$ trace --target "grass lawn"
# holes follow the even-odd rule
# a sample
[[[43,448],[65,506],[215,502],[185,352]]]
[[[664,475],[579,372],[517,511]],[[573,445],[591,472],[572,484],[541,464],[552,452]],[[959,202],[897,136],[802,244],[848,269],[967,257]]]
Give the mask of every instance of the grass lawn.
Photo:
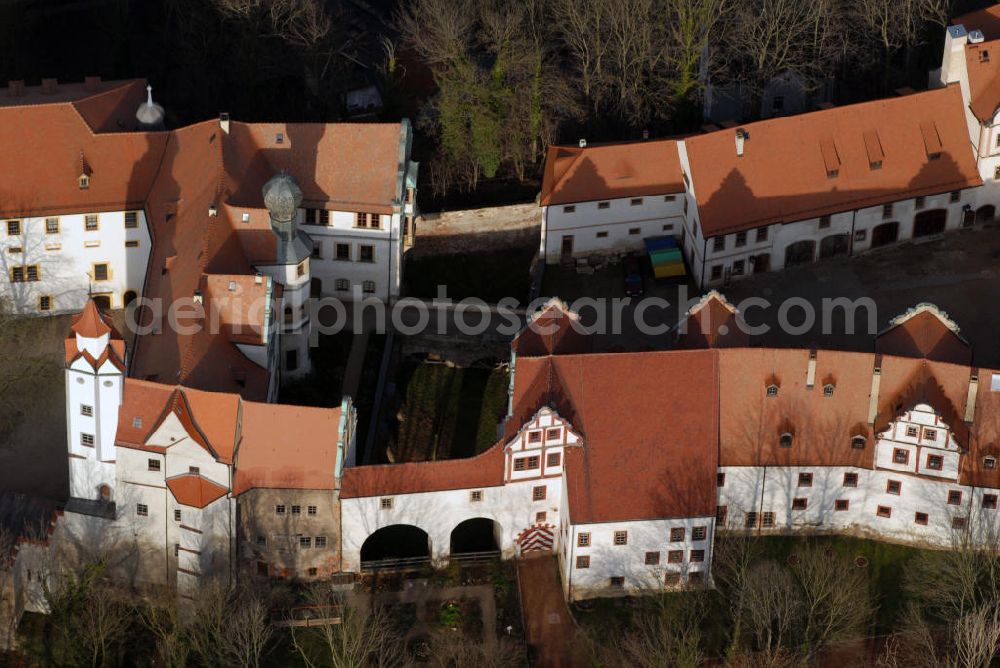
[[[499,249],[491,252],[470,252],[442,255],[407,256],[405,272],[408,296],[431,299],[437,296],[439,284],[447,287],[447,296],[457,301],[466,298],[477,297],[489,303],[496,303],[506,297],[513,297],[525,304],[530,291],[530,267],[537,250],[534,244],[528,246]]]
[[[409,363],[401,365],[397,379],[397,387],[401,388],[402,403],[397,413],[398,427],[392,450],[397,461],[417,461],[469,457],[485,450],[496,441],[496,428],[506,409],[508,380],[505,372],[496,369],[460,368],[431,363]]]

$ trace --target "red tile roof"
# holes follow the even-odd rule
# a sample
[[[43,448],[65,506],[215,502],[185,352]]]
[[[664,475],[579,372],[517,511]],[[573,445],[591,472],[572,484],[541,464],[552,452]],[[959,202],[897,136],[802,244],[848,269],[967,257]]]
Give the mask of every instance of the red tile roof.
[[[107,333],[115,338],[121,338],[120,334],[116,331],[109,318],[102,314],[93,299],[88,299],[83,310],[72,318],[71,331],[85,338],[99,338]]]
[[[227,488],[196,474],[183,474],[165,480],[167,485],[177,502],[183,505],[196,508],[204,508],[227,493]]]
[[[498,443],[482,453],[473,457],[461,459],[350,467],[344,470],[341,483],[340,498],[353,498],[395,494],[405,494],[458,489],[470,489],[499,486],[503,484],[504,455],[502,445]]]
[[[592,338],[584,329],[577,313],[573,312],[559,298],[552,298],[531,318],[529,323],[513,339],[510,349],[520,356],[541,356],[551,354],[576,354],[590,352],[592,348]]]
[[[237,452],[233,487],[236,495],[254,488],[298,489],[334,489],[339,422],[341,413],[340,408],[320,408],[243,402],[242,442]]]
[[[162,452],[162,448],[147,446],[146,442],[169,414],[173,413],[179,419],[191,438],[197,442],[218,460],[225,463],[231,463],[235,452],[239,436],[241,403],[239,395],[201,391],[186,387],[172,386],[129,378],[125,383],[122,406],[120,406],[116,442],[123,446]]]
[[[749,345],[749,336],[739,322],[737,309],[713,289],[688,311],[687,316],[678,324],[676,348],[687,348],[744,347]]]
[[[593,145],[583,148],[568,146],[549,146],[546,160],[540,199],[541,206],[649,195],[680,193],[684,191],[684,182],[676,140],[654,140],[654,141]]]
[[[979,30],[984,34],[986,40],[992,40],[1000,38],[1000,4],[995,4],[980,10],[974,11],[952,19],[951,23],[954,25],[963,25],[968,31]]]
[[[538,391],[532,388],[541,377],[549,380],[546,400],[582,434],[583,446],[566,450],[565,462],[570,517],[575,524],[670,517],[712,516],[715,511],[715,475],[718,463],[718,373],[714,351],[661,351],[657,352],[577,355],[519,359],[515,373],[515,401],[523,415],[538,410]]]
[[[894,318],[889,327],[876,337],[876,352],[906,357],[922,358],[967,365],[972,362],[972,349],[968,342],[958,334],[958,326],[934,306],[929,304],[920,304],[901,316]]]
[[[982,184],[971,152],[960,87],[953,85],[940,89],[743,125],[750,136],[744,143],[744,156],[737,156],[734,130],[727,129],[685,139],[702,228],[707,237],[775,223],[787,223],[917,196],[948,192]],[[875,137],[884,155],[880,168],[873,168],[870,153]],[[938,160],[928,157],[933,152],[941,152]]]

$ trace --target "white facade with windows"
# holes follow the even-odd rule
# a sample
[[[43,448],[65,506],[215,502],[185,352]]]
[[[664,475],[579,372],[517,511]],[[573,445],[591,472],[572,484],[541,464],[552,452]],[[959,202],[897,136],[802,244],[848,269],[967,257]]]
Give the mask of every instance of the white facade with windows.
[[[109,308],[121,308],[142,293],[151,246],[151,239],[144,210],[128,211],[96,212],[0,219],[0,264],[6,278],[0,281],[0,300],[7,300],[14,312],[22,314],[79,312],[91,294]]]

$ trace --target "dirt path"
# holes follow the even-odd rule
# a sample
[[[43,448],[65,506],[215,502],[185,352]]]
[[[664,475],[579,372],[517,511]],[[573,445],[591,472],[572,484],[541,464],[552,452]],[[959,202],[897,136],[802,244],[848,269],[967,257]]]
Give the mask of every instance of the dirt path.
[[[548,553],[537,556],[529,556],[518,560],[518,572],[527,643],[529,647],[529,655],[534,655],[533,666],[541,668],[572,666],[571,643],[575,630],[574,623],[566,605],[560,583],[556,558]]]

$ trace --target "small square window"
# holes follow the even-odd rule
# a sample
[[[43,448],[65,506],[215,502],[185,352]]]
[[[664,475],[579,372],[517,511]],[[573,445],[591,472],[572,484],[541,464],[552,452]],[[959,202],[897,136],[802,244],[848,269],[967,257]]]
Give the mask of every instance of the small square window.
[[[757,526],[758,518],[758,514],[754,511],[746,512],[744,524],[745,528],[754,528]]]
[[[179,509],[175,509],[174,512],[174,521],[179,523],[182,519],[182,511]]]
[[[684,550],[669,550],[668,553],[668,563],[673,564],[679,563],[683,563]]]
[[[124,213],[124,224],[125,228],[132,229],[138,227],[138,216],[137,212],[133,211],[129,211]]]
[[[385,510],[392,510],[394,503],[394,497],[384,497],[380,499],[380,509]],[[293,505],[293,514],[295,508]]]
[[[982,501],[982,507],[985,509],[997,509],[997,494],[984,494]]]
[[[934,429],[924,428],[922,432],[922,439],[929,441],[937,441],[937,431]]]
[[[586,569],[590,567],[590,555],[580,555],[576,557],[576,569]]]
[[[314,540],[314,544],[316,548],[327,548],[327,536],[317,536]]]
[[[286,511],[286,506],[283,504],[277,504],[275,507],[275,514],[280,516],[281,515],[285,515]]]
[[[860,450],[865,448],[866,442],[867,440],[864,436],[859,435],[852,437],[851,442],[852,449],[856,449]]]
[[[335,279],[335,290],[340,291],[346,291],[350,289],[350,284],[348,279]]]
[[[886,518],[890,518],[892,511],[891,507],[879,505],[877,509],[876,513],[878,517]]]
[[[128,248],[135,248],[139,247],[139,241],[137,240],[129,240],[125,241],[125,247]]]
[[[546,457],[546,466],[549,468],[558,467],[561,463],[561,453],[557,452],[552,453],[548,453]]]
[[[52,297],[48,295],[43,295],[39,297],[38,303],[40,311],[47,311],[51,310],[52,306]]]
[[[912,425],[906,426],[906,436],[912,438],[917,438],[919,432],[918,427]]]
[[[725,250],[725,244],[726,236],[718,236],[713,238],[713,250],[716,252],[720,252]]]
[[[733,262],[732,273],[735,276],[740,276],[744,275],[745,271],[745,260],[737,260]]]
[[[666,232],[669,231],[673,231],[675,225],[671,224],[663,224],[662,227],[662,231]]]
[[[95,438],[93,434],[83,433],[81,435],[81,445],[89,447],[94,447]]]
[[[835,511],[847,511],[849,508],[849,500],[839,499],[835,501],[834,507]]]
[[[664,582],[665,586],[676,586],[680,584],[681,578],[681,574],[676,572],[668,572],[664,574]]]
[[[549,441],[561,439],[562,431],[560,428],[553,428],[546,431],[546,440]]]
[[[628,233],[628,234],[633,236],[640,235],[641,233],[641,228],[629,228]]]
[[[723,267],[722,265],[714,265],[711,269],[711,280],[717,280],[721,279],[722,275]]]
[[[99,220],[98,215],[85,215],[85,231],[97,231],[99,228]]]
[[[364,293],[370,294],[375,292],[376,288],[375,281],[362,281],[362,289]]]
[[[858,485],[858,474],[853,472],[844,472],[843,485],[845,487],[849,487],[856,488]]]
[[[607,238],[608,236],[608,232],[606,231],[600,231],[596,233],[596,237],[599,238]]]
[[[470,492],[469,498],[470,502],[481,502],[483,499],[483,494],[482,490],[474,490]]]
[[[645,553],[644,564],[648,566],[654,566],[659,565],[660,561],[660,551],[648,551]]]
[[[575,205],[567,205],[563,206],[563,213],[574,213],[576,209]]]
[[[359,261],[369,263],[374,262],[374,247],[370,245],[359,245]]]
[[[767,241],[768,237],[768,229],[770,229],[766,227],[756,228],[756,242],[762,242]]]
[[[866,240],[867,234],[866,230],[856,230],[854,237],[855,242],[863,242]]]
[[[542,431],[532,431],[528,433],[528,443],[540,443],[542,439]]]
[[[939,455],[928,455],[926,461],[926,467],[928,470],[941,471],[943,468],[943,456]]]
[[[632,198],[630,201],[630,205],[633,206],[641,206],[643,203],[643,198]]]
[[[928,523],[928,514],[923,512],[916,512],[915,515],[914,522],[919,525],[924,525],[925,527]]]
[[[348,261],[351,259],[351,248],[350,244],[344,243],[337,243],[335,246],[336,253],[335,254],[335,260]]]
[[[196,466],[189,466],[189,473],[192,474],[196,475],[200,474],[200,467]]]
[[[312,541],[311,537],[303,536],[299,536],[299,547],[304,549],[308,549],[312,547]]]
[[[577,535],[577,543],[579,547],[586,547],[590,546],[591,542],[591,534],[588,532],[582,532]]]
[[[540,511],[535,513],[535,523],[542,523],[546,522],[547,516],[546,511]]]
[[[828,229],[831,225],[831,216],[827,215],[819,217],[819,226],[818,224],[819,229]]]
[[[947,503],[950,505],[961,505],[962,499],[962,492],[957,490],[948,490]]]
[[[148,470],[157,472],[161,470],[161,462],[157,459],[148,459],[147,462]]]
[[[21,234],[21,220],[7,220],[7,236],[17,236]]]
[[[899,448],[895,448],[893,452],[893,462],[896,464],[904,465],[908,464],[909,454],[910,454],[908,450]]]
[[[747,232],[739,232],[736,234],[735,243],[736,247],[741,247],[746,245],[747,241]]]
[[[537,486],[532,488],[532,501],[540,501],[546,499],[547,486]]]
[[[717,487],[722,487],[725,485],[726,475],[724,472],[720,472],[722,473],[717,473]]]
[[[60,230],[59,218],[46,218],[45,223],[46,234],[58,234]]]
[[[613,544],[617,546],[622,546],[627,544],[627,531],[614,531]]]
[[[611,576],[609,579],[609,585],[611,588],[620,589],[624,588],[625,578],[622,576]]]
[[[93,417],[93,407],[89,405],[81,405],[80,410],[82,416]]]
[[[798,476],[798,487],[811,487],[813,480],[813,474],[810,472],[801,472]]]
[[[136,508],[136,512],[137,516],[146,517],[148,516],[148,504],[137,503]]]
[[[689,560],[693,563],[699,563],[704,562],[705,554],[705,550],[701,549],[696,550],[691,550]]]
[[[959,202],[961,198],[961,192],[959,191],[952,191],[950,194],[950,202],[953,203]]]
[[[598,209],[602,210],[607,209],[609,209],[610,205],[609,201],[598,202]]]
[[[883,205],[882,216],[883,219],[887,219],[892,217],[893,213],[893,203]]]
[[[317,506],[313,505],[309,505],[308,507],[307,505],[307,515],[312,516],[316,516],[317,514]]]
[[[762,518],[762,527],[767,528],[774,526],[775,518],[775,513],[772,511],[764,511]]]
[[[664,198],[664,202],[672,202],[676,200],[676,196],[674,195],[665,195]],[[998,142],[998,145],[1000,145],[1000,142]]]
[[[896,480],[888,480],[886,487],[886,493],[893,495],[901,495],[901,482]]]
[[[774,384],[771,384],[766,387],[766,395],[769,397],[773,397],[777,396],[779,390],[778,386]]]
[[[996,457],[988,456],[983,458],[983,468],[988,470],[992,470],[996,468]]]
[[[803,497],[799,497],[792,500],[792,510],[803,510],[807,509],[808,499]]]
[[[718,505],[716,513],[716,523],[720,525],[725,525],[728,517],[728,505]]]
[[[318,576],[317,575],[319,570],[315,567],[311,567],[309,568],[308,569],[308,575],[312,577]]]
[[[925,208],[925,202],[926,198],[923,196],[919,196],[915,198],[915,209],[919,210]]]
[[[707,535],[707,527],[703,526],[697,526],[692,528],[692,541],[701,541],[706,539]]]
[[[675,527],[670,529],[670,542],[681,542],[685,540],[686,531],[684,527]]]

